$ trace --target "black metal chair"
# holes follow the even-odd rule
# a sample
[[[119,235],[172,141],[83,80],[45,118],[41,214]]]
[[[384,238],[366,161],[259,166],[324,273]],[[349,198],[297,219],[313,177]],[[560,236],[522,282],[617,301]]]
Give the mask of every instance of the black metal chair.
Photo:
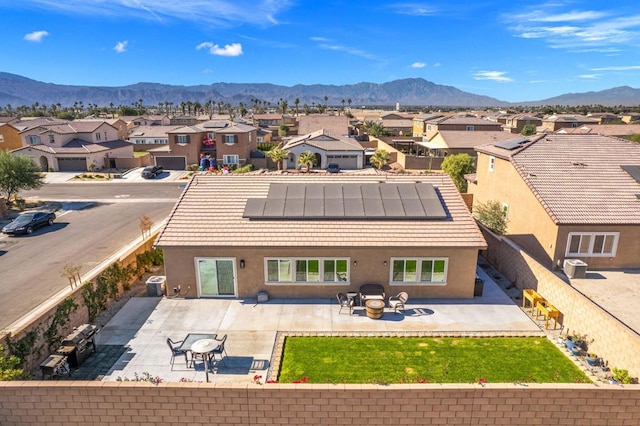
[[[225,343],[227,339],[227,335],[225,334],[220,340],[216,339],[215,340],[219,343],[218,347],[214,349],[211,353],[211,355],[213,359],[213,361],[215,361],[215,357],[216,355],[220,355],[220,361],[226,366],[225,358],[228,356],[225,349]]]
[[[173,368],[174,362],[176,356],[184,356],[185,361],[185,365],[188,367],[189,366],[187,354],[188,351],[183,350],[179,348],[183,341],[174,341],[169,338],[167,338],[167,344],[171,350],[172,354],[171,363],[172,368]]]
[[[339,292],[336,296],[340,306],[339,315],[344,307],[349,309],[349,313],[351,316],[353,310],[354,300],[350,298],[345,294],[341,292]]]

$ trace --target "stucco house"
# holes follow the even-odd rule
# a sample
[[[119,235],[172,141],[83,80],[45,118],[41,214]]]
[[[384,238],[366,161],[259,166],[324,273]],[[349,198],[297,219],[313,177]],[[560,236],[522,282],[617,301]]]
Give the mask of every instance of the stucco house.
[[[8,151],[22,147],[22,140],[19,134],[20,130],[15,127],[9,122],[2,122],[0,125],[0,150],[6,150]]]
[[[405,290],[414,298],[435,297],[470,298],[474,296],[475,274],[478,251],[486,247],[485,240],[451,180],[442,176],[416,176],[328,175],[298,175],[236,175],[196,175],[189,183],[156,241],[156,247],[163,249],[168,289],[180,287],[180,294],[189,297],[255,297],[259,291],[265,291],[272,297],[284,298],[335,297],[337,292],[357,291],[360,285],[367,283],[381,284],[389,296]]]
[[[549,268],[563,268],[565,259],[579,259],[594,269],[640,268],[640,163],[640,145],[623,139],[590,134],[580,135],[547,134],[518,140],[484,145],[476,148],[478,153],[477,172],[471,177],[468,192],[473,194],[473,206],[492,200],[501,203],[508,221],[507,235]]]
[[[585,125],[589,126],[599,124],[598,120],[590,118],[577,114],[554,114],[543,119],[539,131],[544,132],[554,132],[562,128],[576,128]]]
[[[156,148],[160,145],[164,146],[169,144],[169,139],[168,132],[172,131],[183,126],[170,126],[154,125],[152,126],[138,126],[131,129],[127,138],[130,142],[134,144],[134,150],[139,151],[144,151],[150,148]]]
[[[343,136],[334,134],[324,129],[320,130],[294,138],[285,143],[282,148],[290,153],[284,168],[293,169],[297,168],[298,157],[304,152],[311,151],[316,157],[316,167],[325,169],[329,163],[337,163],[343,169],[360,169],[364,167],[364,148],[357,140]]]
[[[464,131],[502,131],[502,125],[499,123],[479,118],[475,116],[466,114],[457,114],[459,115],[454,115],[436,118],[426,121],[426,138],[431,139],[437,132],[445,130]]]
[[[55,124],[44,124],[27,127],[19,133],[24,147],[11,151],[15,154],[31,156],[44,172],[48,170],[59,171],[81,171],[106,168],[118,168],[117,162],[118,158],[133,159],[133,151],[132,144],[118,138],[118,129],[103,121],[76,121],[72,122],[55,122]]]
[[[185,170],[188,165],[200,165],[203,158],[215,160],[215,166],[241,166],[248,162],[251,152],[257,150],[257,129],[251,126],[226,120],[214,120],[196,125],[178,127],[167,132],[169,143],[165,146],[149,150],[153,158],[155,164],[162,166],[166,169]]]

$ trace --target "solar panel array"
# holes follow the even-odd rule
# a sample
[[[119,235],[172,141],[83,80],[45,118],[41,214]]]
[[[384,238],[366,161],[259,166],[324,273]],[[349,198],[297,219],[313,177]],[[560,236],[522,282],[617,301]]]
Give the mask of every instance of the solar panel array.
[[[638,165],[622,165],[621,168],[625,171],[639,183],[640,183],[640,166]]]
[[[335,220],[374,219],[378,220],[395,219],[426,220],[447,219],[447,213],[434,187],[427,183],[284,183],[271,183],[266,198],[247,198],[243,217],[255,220],[294,220],[313,220],[328,219]]]
[[[516,138],[514,139],[510,139],[508,140],[495,143],[493,145],[497,147],[509,150],[513,150],[518,148],[522,146],[524,144],[528,142],[530,142],[530,140],[526,138]]]

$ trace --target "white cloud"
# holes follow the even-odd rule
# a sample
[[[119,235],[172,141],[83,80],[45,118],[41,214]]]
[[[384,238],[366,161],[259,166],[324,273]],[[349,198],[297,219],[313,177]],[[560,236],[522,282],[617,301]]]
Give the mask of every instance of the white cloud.
[[[442,65],[439,63],[440,62],[436,63],[432,66],[435,67],[439,67]]]
[[[118,53],[122,53],[126,51],[127,49],[128,41],[124,40],[126,41],[121,41],[117,42],[113,49]]]
[[[640,65],[634,65],[630,66],[613,66],[594,68],[589,69],[592,71],[623,71],[636,70],[640,70]]]
[[[243,55],[242,45],[240,43],[236,43],[228,44],[221,48],[218,44],[214,44],[210,42],[204,42],[195,47],[197,50],[208,49],[209,53],[213,55],[233,57]]]
[[[323,37],[312,37],[311,40],[318,42],[318,47],[322,49],[329,50],[344,52],[352,55],[362,57],[368,59],[374,60],[378,60],[375,55],[365,51],[355,48],[343,45],[330,43],[333,41]]]
[[[138,0],[22,0],[21,4],[28,7],[55,11],[70,15],[105,16],[123,18],[127,17],[160,21],[171,19],[226,26],[246,24],[261,26],[279,24],[277,15],[289,9],[292,4],[292,0],[222,0],[206,1],[202,0],[192,1],[156,0],[145,2]]]
[[[404,15],[417,16],[432,16],[437,13],[437,9],[432,6],[424,4],[414,3],[405,3],[401,4],[394,4],[389,6],[395,13]]]
[[[532,84],[544,83],[548,83],[550,81],[546,80],[532,80],[528,82]]]
[[[500,71],[480,71],[473,74],[475,80],[489,80],[499,82],[510,82],[514,81],[510,78],[505,76],[506,72]]]
[[[25,35],[23,40],[40,43],[44,37],[49,35],[50,34],[46,31],[42,30],[38,31],[34,31]]]
[[[426,65],[426,63],[422,62],[415,62],[411,64],[412,69],[413,68],[424,68]]]
[[[582,79],[596,79],[602,76],[600,75],[602,74],[584,74],[577,76]]]

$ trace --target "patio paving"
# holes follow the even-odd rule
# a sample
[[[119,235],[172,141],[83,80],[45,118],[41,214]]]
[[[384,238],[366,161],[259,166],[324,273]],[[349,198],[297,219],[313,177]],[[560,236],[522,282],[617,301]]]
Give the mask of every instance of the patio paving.
[[[165,339],[182,340],[189,332],[228,334],[226,349],[228,355],[225,364],[216,363],[209,380],[214,383],[250,383],[256,374],[266,378],[272,358],[278,332],[357,334],[420,334],[439,333],[468,335],[479,334],[544,334],[533,320],[515,304],[483,270],[478,269],[478,275],[485,281],[483,296],[470,299],[443,299],[409,300],[404,314],[397,314],[387,309],[380,320],[367,319],[364,308],[356,308],[351,316],[345,309],[341,314],[336,299],[272,299],[264,303],[257,303],[255,299],[191,299],[147,297],[132,298],[96,335],[98,353],[91,355],[75,373],[73,378],[94,378],[109,381],[129,379],[146,374],[159,377],[166,382],[190,381],[205,382],[205,374],[202,362],[188,368],[178,356],[171,367],[171,354]],[[117,360],[117,347],[126,348]],[[98,357],[106,349],[111,355]],[[84,374],[90,368],[94,373]]]

